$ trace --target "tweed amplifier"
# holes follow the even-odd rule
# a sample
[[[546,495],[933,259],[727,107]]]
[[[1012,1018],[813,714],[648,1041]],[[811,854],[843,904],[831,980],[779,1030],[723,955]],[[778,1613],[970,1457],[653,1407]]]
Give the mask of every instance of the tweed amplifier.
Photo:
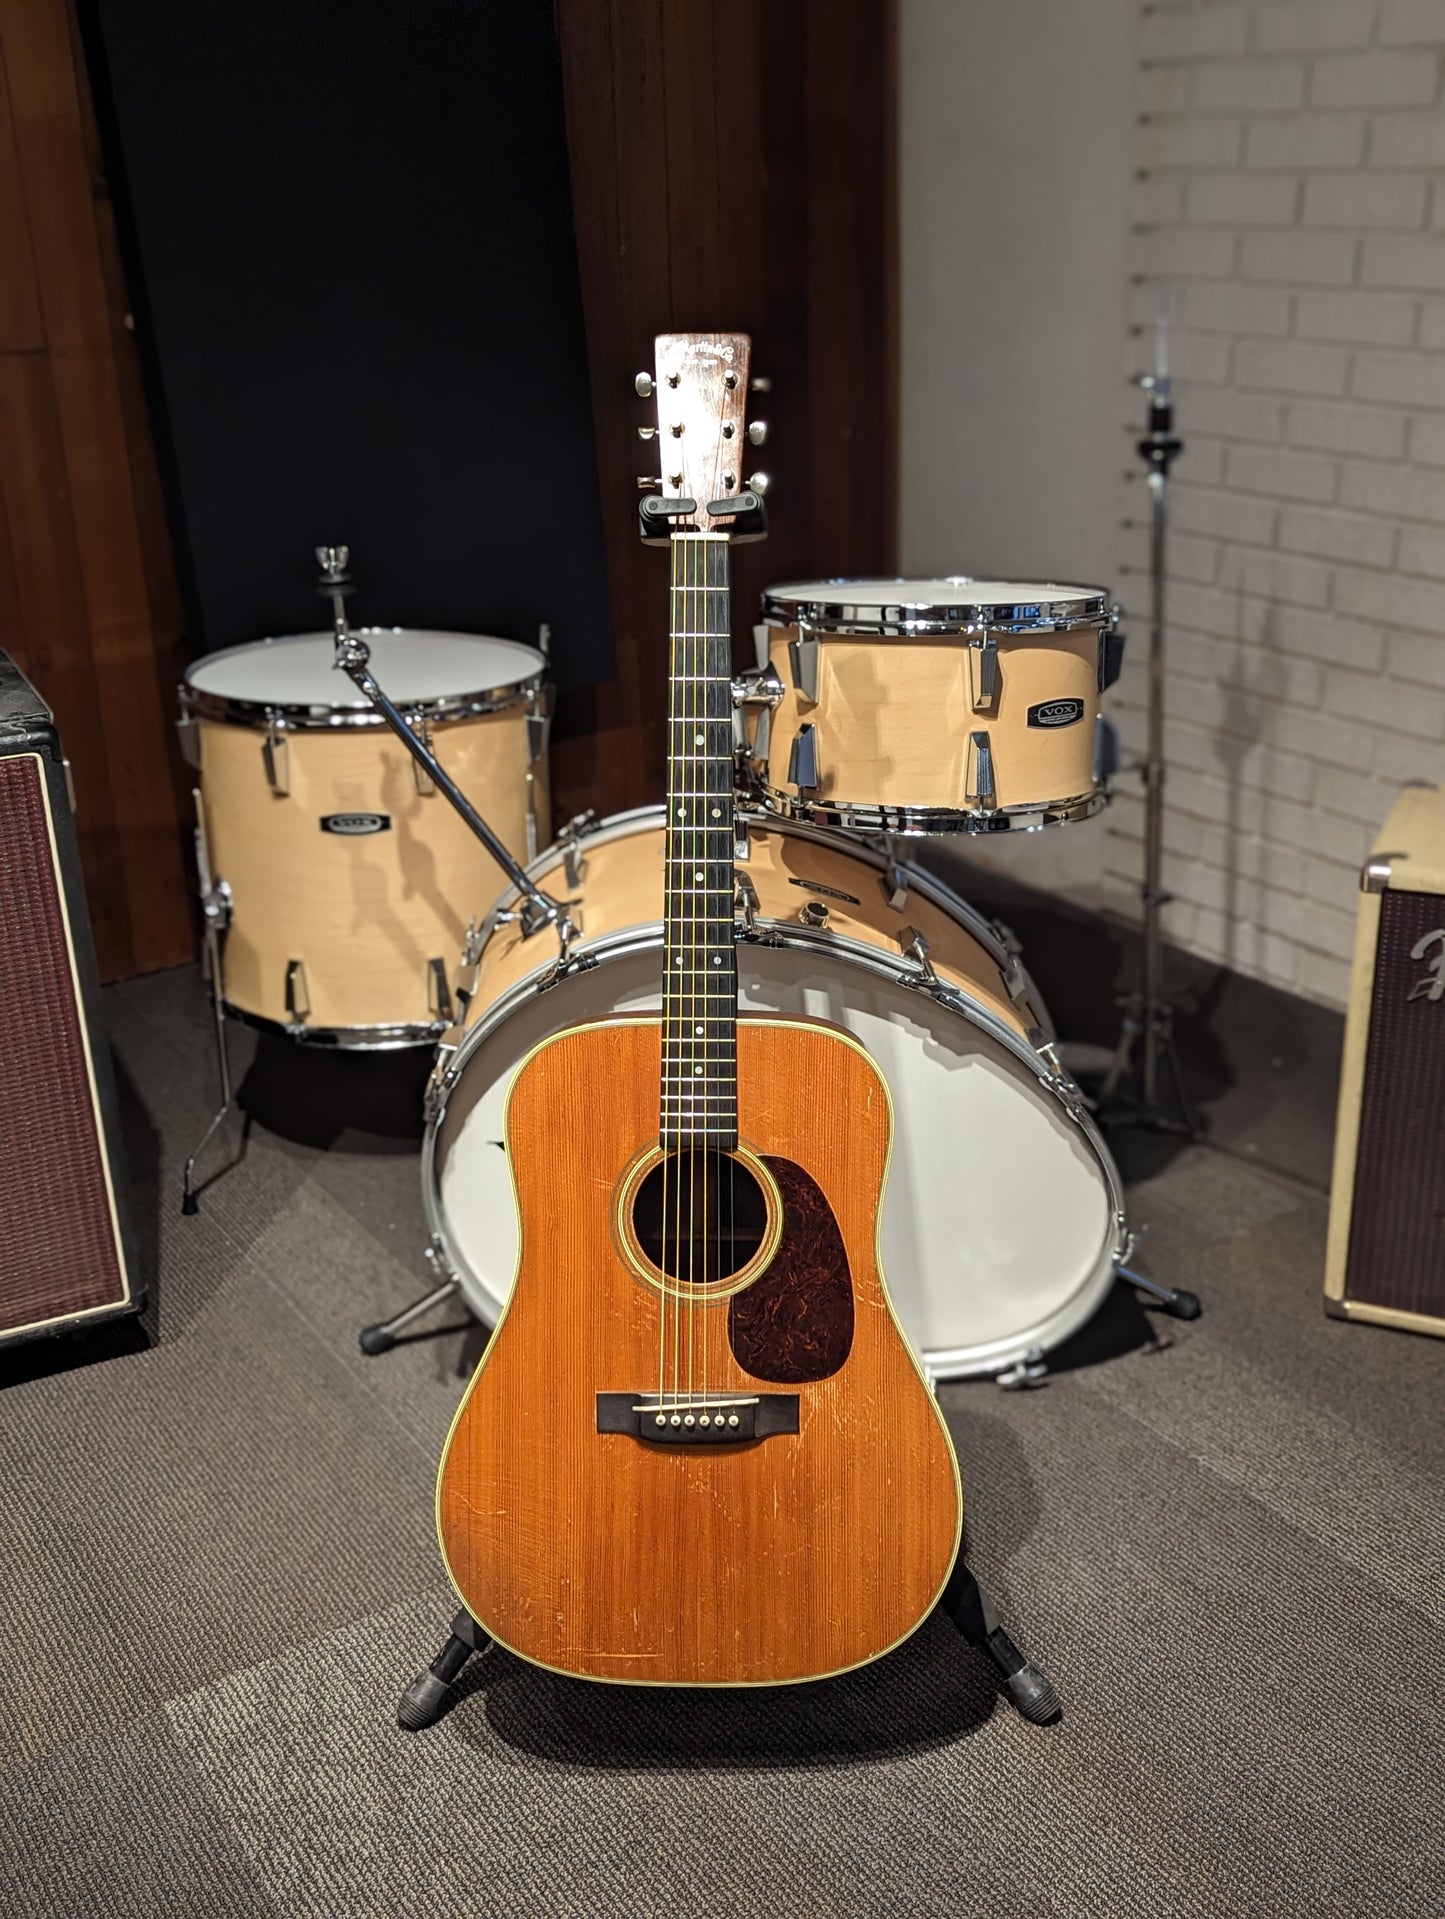
[[[0,651],[0,1346],[80,1328],[141,1309],[143,1299],[127,1226],[125,1177],[118,1158],[118,1123],[110,1056],[99,1017],[99,989],[68,795],[68,777],[50,712],[12,661]]]
[[[1397,800],[1363,869],[1333,1168],[1325,1292],[1326,1311],[1337,1316],[1445,1336],[1445,787],[1408,786]]]

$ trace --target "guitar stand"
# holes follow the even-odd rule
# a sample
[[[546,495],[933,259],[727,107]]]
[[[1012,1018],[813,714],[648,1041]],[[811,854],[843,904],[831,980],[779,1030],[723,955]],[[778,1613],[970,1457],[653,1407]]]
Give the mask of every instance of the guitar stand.
[[[1021,1716],[1034,1723],[1047,1724],[1061,1716],[1061,1708],[1055,1689],[1047,1676],[1021,1653],[1006,1631],[995,1604],[974,1578],[960,1553],[939,1603],[960,1634],[992,1660]],[[447,1641],[431,1664],[408,1685],[397,1707],[397,1724],[403,1731],[417,1732],[435,1725],[456,1702],[455,1684],[471,1655],[486,1651],[491,1637],[464,1608],[455,1614]]]

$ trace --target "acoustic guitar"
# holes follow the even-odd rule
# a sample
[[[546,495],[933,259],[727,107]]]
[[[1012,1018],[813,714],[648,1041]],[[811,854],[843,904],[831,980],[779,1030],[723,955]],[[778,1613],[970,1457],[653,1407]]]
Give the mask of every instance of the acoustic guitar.
[[[448,1436],[437,1488],[438,1537],[462,1603],[497,1642],[543,1667],[588,1679],[680,1685],[764,1684],[817,1679],[877,1658],[913,1632],[941,1594],[958,1550],[962,1516],[959,1474],[948,1431],[894,1316],[880,1269],[877,1232],[893,1132],[889,1092],[877,1068],[850,1035],[818,1020],[738,1016],[733,795],[729,550],[761,504],[740,480],[750,342],[743,335],[659,337],[655,386],[664,474],[643,518],[670,546],[671,582],[663,1016],[611,1019],[558,1032],[525,1059],[510,1090],[504,1130],[521,1230],[515,1286]]]

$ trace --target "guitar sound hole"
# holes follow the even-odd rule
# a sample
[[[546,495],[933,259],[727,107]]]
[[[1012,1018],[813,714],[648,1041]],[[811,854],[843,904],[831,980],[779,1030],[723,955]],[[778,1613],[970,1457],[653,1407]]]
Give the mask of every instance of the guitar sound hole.
[[[767,1230],[767,1204],[763,1188],[744,1162],[718,1149],[693,1147],[670,1152],[650,1170],[639,1186],[633,1205],[633,1227],[639,1247],[650,1262],[668,1277],[686,1284],[705,1285],[727,1280],[745,1268],[762,1246]]]

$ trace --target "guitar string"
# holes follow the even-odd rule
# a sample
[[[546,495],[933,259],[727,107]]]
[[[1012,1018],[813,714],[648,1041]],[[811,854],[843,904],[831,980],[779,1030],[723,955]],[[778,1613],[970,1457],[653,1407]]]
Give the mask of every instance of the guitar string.
[[[658,1262],[662,1282],[659,1297],[659,1352],[658,1407],[662,1408],[665,1398],[667,1314],[667,1276],[670,1264],[668,1225],[669,1076],[667,1039],[673,1001],[676,929],[670,894],[676,841],[672,789],[676,784],[669,726],[669,788],[664,840],[664,908],[663,997],[660,1141],[662,1156],[659,1170],[661,1179],[661,1238]],[[669,719],[673,703],[672,686],[676,668],[677,596],[677,569],[675,548],[670,548],[669,633]]]

